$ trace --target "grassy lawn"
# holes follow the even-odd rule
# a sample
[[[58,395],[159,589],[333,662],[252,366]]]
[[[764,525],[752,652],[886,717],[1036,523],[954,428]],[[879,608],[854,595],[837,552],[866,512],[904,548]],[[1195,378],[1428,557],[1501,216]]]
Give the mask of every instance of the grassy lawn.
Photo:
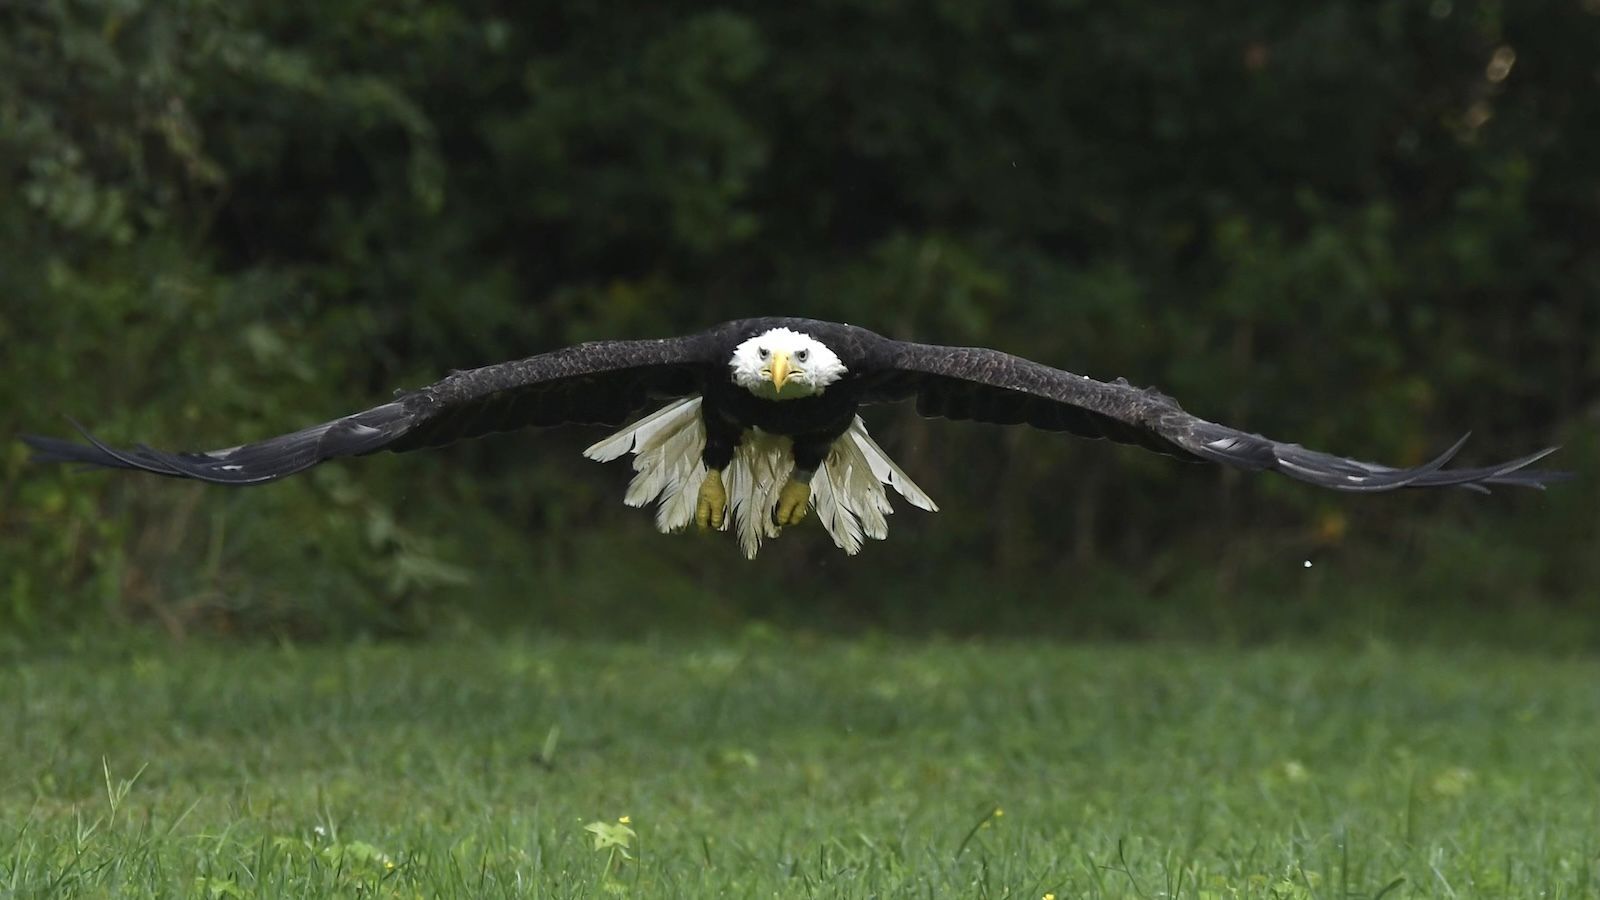
[[[1478,652],[1277,649],[1249,651],[1172,647],[817,639],[753,632],[742,639],[630,643],[513,640],[335,648],[175,646],[11,660],[0,678],[0,897],[48,893],[230,896],[1047,897],[1593,897],[1600,886],[1600,664]]]

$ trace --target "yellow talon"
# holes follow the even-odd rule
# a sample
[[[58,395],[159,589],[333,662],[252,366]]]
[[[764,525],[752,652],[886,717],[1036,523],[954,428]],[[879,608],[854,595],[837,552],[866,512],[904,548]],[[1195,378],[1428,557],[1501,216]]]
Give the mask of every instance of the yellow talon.
[[[803,520],[809,511],[810,488],[808,483],[790,479],[780,491],[776,508],[774,512],[774,523],[780,527],[796,524]]]
[[[695,517],[696,524],[702,529],[721,529],[724,525],[727,502],[726,492],[719,471],[713,469],[708,471],[699,489]]]

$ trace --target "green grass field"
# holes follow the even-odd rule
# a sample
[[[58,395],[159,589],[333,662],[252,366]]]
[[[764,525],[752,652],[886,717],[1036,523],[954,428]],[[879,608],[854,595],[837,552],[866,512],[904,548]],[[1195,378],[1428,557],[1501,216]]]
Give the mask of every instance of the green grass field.
[[[0,895],[727,897],[1594,897],[1600,886],[1600,664],[1481,652],[1281,648],[1262,650],[809,638],[754,631],[740,639],[629,643],[542,640],[312,648],[176,645],[12,659],[0,674]]]

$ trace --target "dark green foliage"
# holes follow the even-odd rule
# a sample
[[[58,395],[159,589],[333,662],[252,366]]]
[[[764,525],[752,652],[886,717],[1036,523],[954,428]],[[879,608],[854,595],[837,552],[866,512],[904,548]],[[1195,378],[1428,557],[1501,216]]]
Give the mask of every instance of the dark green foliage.
[[[1158,385],[1201,415],[1363,458],[1413,463],[1472,428],[1471,459],[1501,458],[1561,440],[1560,465],[1593,471],[1600,376],[1599,8],[1593,2],[1407,2],[1208,6],[1174,2],[999,4],[840,2],[783,6],[333,4],[25,0],[0,15],[0,434],[60,430],[71,413],[116,439],[218,447],[354,410],[445,372],[594,337],[665,335],[737,316],[788,313],[846,320],[905,338],[996,346],[1090,374]],[[880,411],[870,424],[946,511],[896,515],[890,541],[848,561],[808,528],[748,567],[726,541],[660,538],[618,502],[626,474],[576,457],[591,434],[514,435],[421,456],[371,459],[238,495],[163,482],[29,470],[16,443],[0,448],[0,619],[13,634],[106,617],[157,620],[170,629],[417,630],[458,617],[580,624],[591,605],[625,612],[636,627],[766,616],[962,629],[1054,621],[1111,634],[1263,633],[1324,627],[1348,595],[1378,586],[1399,605],[1479,618],[1512,607],[1594,615],[1600,508],[1592,475],[1547,496],[1347,498],[1044,435],[915,421],[907,411]],[[1198,605],[1194,619],[1115,613]],[[960,584],[984,585],[984,603],[948,596]],[[629,572],[600,572],[625,549]]]

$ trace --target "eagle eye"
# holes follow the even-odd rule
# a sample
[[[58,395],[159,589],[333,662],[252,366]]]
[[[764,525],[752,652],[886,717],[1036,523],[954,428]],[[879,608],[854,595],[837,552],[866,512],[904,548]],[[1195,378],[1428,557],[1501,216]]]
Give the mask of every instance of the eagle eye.
[[[765,359],[769,357],[769,352],[767,348],[761,347],[763,348],[758,348],[758,354],[761,359]]]
[[[806,362],[809,353],[809,349],[802,349],[797,351],[796,356],[797,360],[802,363]]]

